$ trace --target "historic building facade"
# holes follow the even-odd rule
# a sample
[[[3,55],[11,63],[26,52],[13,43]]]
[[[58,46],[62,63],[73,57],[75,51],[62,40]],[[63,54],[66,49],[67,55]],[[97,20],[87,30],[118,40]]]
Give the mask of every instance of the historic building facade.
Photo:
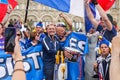
[[[32,1],[33,0],[30,0],[29,5],[28,14],[27,18],[30,23],[34,23],[40,21],[42,21],[44,25],[45,26],[50,23],[55,23],[62,22],[62,18],[59,17],[59,15],[61,12],[51,8],[37,3]],[[10,19],[18,19],[20,17],[24,23],[26,11],[27,0],[17,0],[19,4],[18,5],[15,9],[10,16]],[[75,30],[83,29],[84,31],[84,22],[83,18],[82,18],[68,14],[66,12],[67,17],[73,22],[73,26],[75,26]],[[116,0],[116,2],[112,9],[109,11],[111,15],[112,14],[114,16],[114,20],[116,20],[120,26],[120,0]],[[34,26],[33,24],[32,26]]]

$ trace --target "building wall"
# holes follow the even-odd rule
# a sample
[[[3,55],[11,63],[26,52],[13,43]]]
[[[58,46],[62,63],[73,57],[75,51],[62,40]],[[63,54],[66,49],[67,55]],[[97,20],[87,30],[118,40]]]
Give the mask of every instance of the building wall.
[[[119,27],[120,29],[120,0],[116,0],[115,4],[114,4],[110,10],[110,14],[113,16],[114,20],[115,21],[119,24],[117,24]]]
[[[37,3],[30,0],[30,2],[29,6],[27,19],[28,19],[27,21],[34,23],[40,21],[42,21],[44,25],[45,26],[50,23],[58,23],[63,21],[62,18],[59,17],[59,15],[61,12],[51,8]],[[12,13],[10,17],[10,19],[18,19],[20,17],[23,22],[24,22],[25,18],[26,9],[27,1],[28,0],[17,0],[19,4],[18,5]],[[69,19],[73,22],[73,26],[77,26],[75,28],[76,30],[80,29],[80,28],[84,30],[84,20],[82,18],[75,16],[65,13]],[[120,24],[120,4],[119,6],[120,0],[116,0],[116,4],[115,7],[109,10],[110,14],[114,17],[114,20],[118,22],[119,26]],[[33,24],[32,27],[34,26]]]

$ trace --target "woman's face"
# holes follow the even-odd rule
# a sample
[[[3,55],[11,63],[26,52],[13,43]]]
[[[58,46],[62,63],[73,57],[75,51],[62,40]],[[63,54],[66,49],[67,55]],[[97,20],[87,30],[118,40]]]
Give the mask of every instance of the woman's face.
[[[39,41],[40,37],[41,36],[37,33],[35,36],[35,40]]]
[[[48,26],[46,32],[47,30],[48,35],[53,36],[56,34],[56,30],[54,25],[50,25]]]
[[[106,44],[102,44],[100,47],[100,48],[102,55],[106,56],[110,53],[110,49]]]
[[[20,39],[22,38],[22,33],[21,35],[20,31],[17,31],[16,36],[17,34],[19,40]]]

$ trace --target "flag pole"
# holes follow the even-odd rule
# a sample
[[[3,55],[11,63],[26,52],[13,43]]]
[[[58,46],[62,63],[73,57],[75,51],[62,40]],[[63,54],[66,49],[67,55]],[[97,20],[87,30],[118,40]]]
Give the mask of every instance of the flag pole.
[[[27,0],[27,4],[26,9],[25,18],[24,22],[25,24],[27,20],[28,10],[29,4],[29,0]]]

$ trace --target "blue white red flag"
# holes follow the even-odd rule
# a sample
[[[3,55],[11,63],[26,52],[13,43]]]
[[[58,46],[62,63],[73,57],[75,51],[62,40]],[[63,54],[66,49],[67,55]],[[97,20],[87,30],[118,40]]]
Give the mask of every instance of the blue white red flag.
[[[86,11],[85,12],[85,26],[86,32],[90,32],[89,31],[93,26],[89,19],[88,18]],[[100,17],[100,16],[94,4],[90,3],[89,5],[92,12],[94,16],[98,21]]]
[[[34,1],[45,5],[51,7],[60,11],[70,13],[77,16],[84,17],[84,0],[32,0]]]
[[[0,21],[1,23],[3,19],[6,14],[8,6],[7,8],[8,3],[9,4],[11,5],[13,9],[15,8],[17,4],[18,4],[16,0],[0,0]]]

